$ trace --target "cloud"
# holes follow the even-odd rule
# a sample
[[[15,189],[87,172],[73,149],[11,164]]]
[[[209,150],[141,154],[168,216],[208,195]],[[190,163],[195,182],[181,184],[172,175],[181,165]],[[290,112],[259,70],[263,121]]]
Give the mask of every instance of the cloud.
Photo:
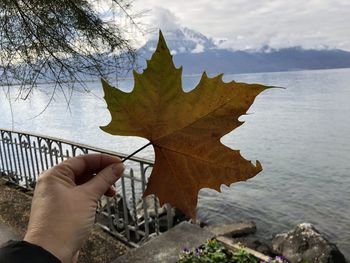
[[[162,7],[156,6],[152,9],[151,8],[150,14],[151,20],[150,18],[150,23],[153,27],[160,28],[165,31],[172,31],[177,29],[180,27],[180,23],[178,18],[176,17],[174,13],[167,9]]]
[[[204,51],[204,46],[200,44],[197,44],[194,50],[192,50],[192,53],[200,53]]]
[[[175,28],[181,25],[191,28],[216,39],[225,39],[221,46],[241,49],[260,48],[267,45],[273,48],[300,46],[307,48],[322,48],[326,47],[350,50],[350,39],[349,35],[350,29],[350,0],[296,0],[292,1],[276,0],[249,1],[243,0],[223,0],[219,1],[205,0],[192,1],[184,0],[165,0],[161,1],[151,0],[136,0],[133,5],[137,9],[152,9],[150,14],[153,18],[153,24],[165,30]]]

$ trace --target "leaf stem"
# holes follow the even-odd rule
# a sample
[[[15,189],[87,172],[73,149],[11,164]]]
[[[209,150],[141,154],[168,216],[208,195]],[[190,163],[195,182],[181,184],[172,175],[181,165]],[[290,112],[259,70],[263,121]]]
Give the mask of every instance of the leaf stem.
[[[135,151],[123,159],[122,162],[124,162],[129,159],[136,154],[147,147],[153,143],[150,142],[148,143]]]

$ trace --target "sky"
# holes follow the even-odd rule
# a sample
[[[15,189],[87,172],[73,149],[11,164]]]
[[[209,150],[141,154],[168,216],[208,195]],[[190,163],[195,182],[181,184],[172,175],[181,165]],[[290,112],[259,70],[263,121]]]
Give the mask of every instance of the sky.
[[[191,0],[133,0],[133,12],[149,10],[140,20],[149,28],[160,28],[164,30],[185,27],[198,31],[207,36],[215,39],[226,40],[221,44],[221,48],[244,49],[259,49],[266,45],[272,48],[281,48],[295,46],[320,49],[327,48],[336,48],[350,51],[350,0],[221,0]]]

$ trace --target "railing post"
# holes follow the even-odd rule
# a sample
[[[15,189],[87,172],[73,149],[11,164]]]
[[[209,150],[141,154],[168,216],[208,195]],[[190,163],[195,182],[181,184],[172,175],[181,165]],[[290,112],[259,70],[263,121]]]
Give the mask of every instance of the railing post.
[[[142,197],[142,202],[144,214],[145,235],[145,238],[148,238],[149,234],[149,217],[147,207],[147,205],[145,201],[145,198]],[[144,163],[142,161],[140,164],[141,177],[141,181],[142,193],[144,193],[146,189],[146,174],[145,176],[146,170],[147,168],[144,167]]]
[[[124,225],[126,236],[126,237],[130,242],[130,234],[128,213],[126,197],[125,180],[124,176],[121,177],[122,193],[123,207],[124,221]]]
[[[135,185],[134,177],[134,173],[133,169],[130,169],[130,176],[132,196],[132,200],[133,210],[134,220],[135,232],[136,240],[138,241],[140,239],[139,232],[138,233],[139,229],[137,214],[136,203]]]
[[[12,156],[13,156],[15,171],[14,169],[15,175],[16,183],[19,183],[20,179],[19,181],[19,174],[20,174],[18,162],[17,158],[15,156],[15,148],[14,143],[16,146],[16,142],[13,138],[12,133],[10,133],[11,148]]]
[[[7,176],[10,171],[8,163],[6,150],[5,143],[6,138],[4,136],[5,132],[2,131],[1,133],[2,135],[2,142],[1,140],[2,146],[2,150],[4,161],[4,167],[2,167],[6,169],[3,169]]]

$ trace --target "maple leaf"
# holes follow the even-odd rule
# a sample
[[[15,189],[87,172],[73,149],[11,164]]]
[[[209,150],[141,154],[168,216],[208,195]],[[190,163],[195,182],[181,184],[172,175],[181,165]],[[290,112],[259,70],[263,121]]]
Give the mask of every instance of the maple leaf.
[[[241,115],[245,114],[257,95],[268,87],[260,85],[231,82],[227,83],[223,82],[221,74],[210,79],[204,72],[196,88],[187,93],[182,90],[182,67],[176,68],[173,63],[172,58],[163,36],[160,31],[158,46],[155,52],[147,63],[147,67],[141,75],[134,70],[134,89],[129,93],[124,92],[109,85],[106,81],[102,80],[105,97],[112,119],[108,126],[100,127],[104,131],[114,135],[139,136],[148,139],[155,149],[155,163],[144,195],[155,194],[159,199],[161,204],[168,203],[178,208],[191,217],[195,219],[198,193],[201,188],[210,188],[220,191],[220,185],[246,180],[254,176],[262,170],[261,164],[257,161],[255,165],[243,158],[237,150],[233,150],[221,144],[220,138],[242,124],[238,119]]]

